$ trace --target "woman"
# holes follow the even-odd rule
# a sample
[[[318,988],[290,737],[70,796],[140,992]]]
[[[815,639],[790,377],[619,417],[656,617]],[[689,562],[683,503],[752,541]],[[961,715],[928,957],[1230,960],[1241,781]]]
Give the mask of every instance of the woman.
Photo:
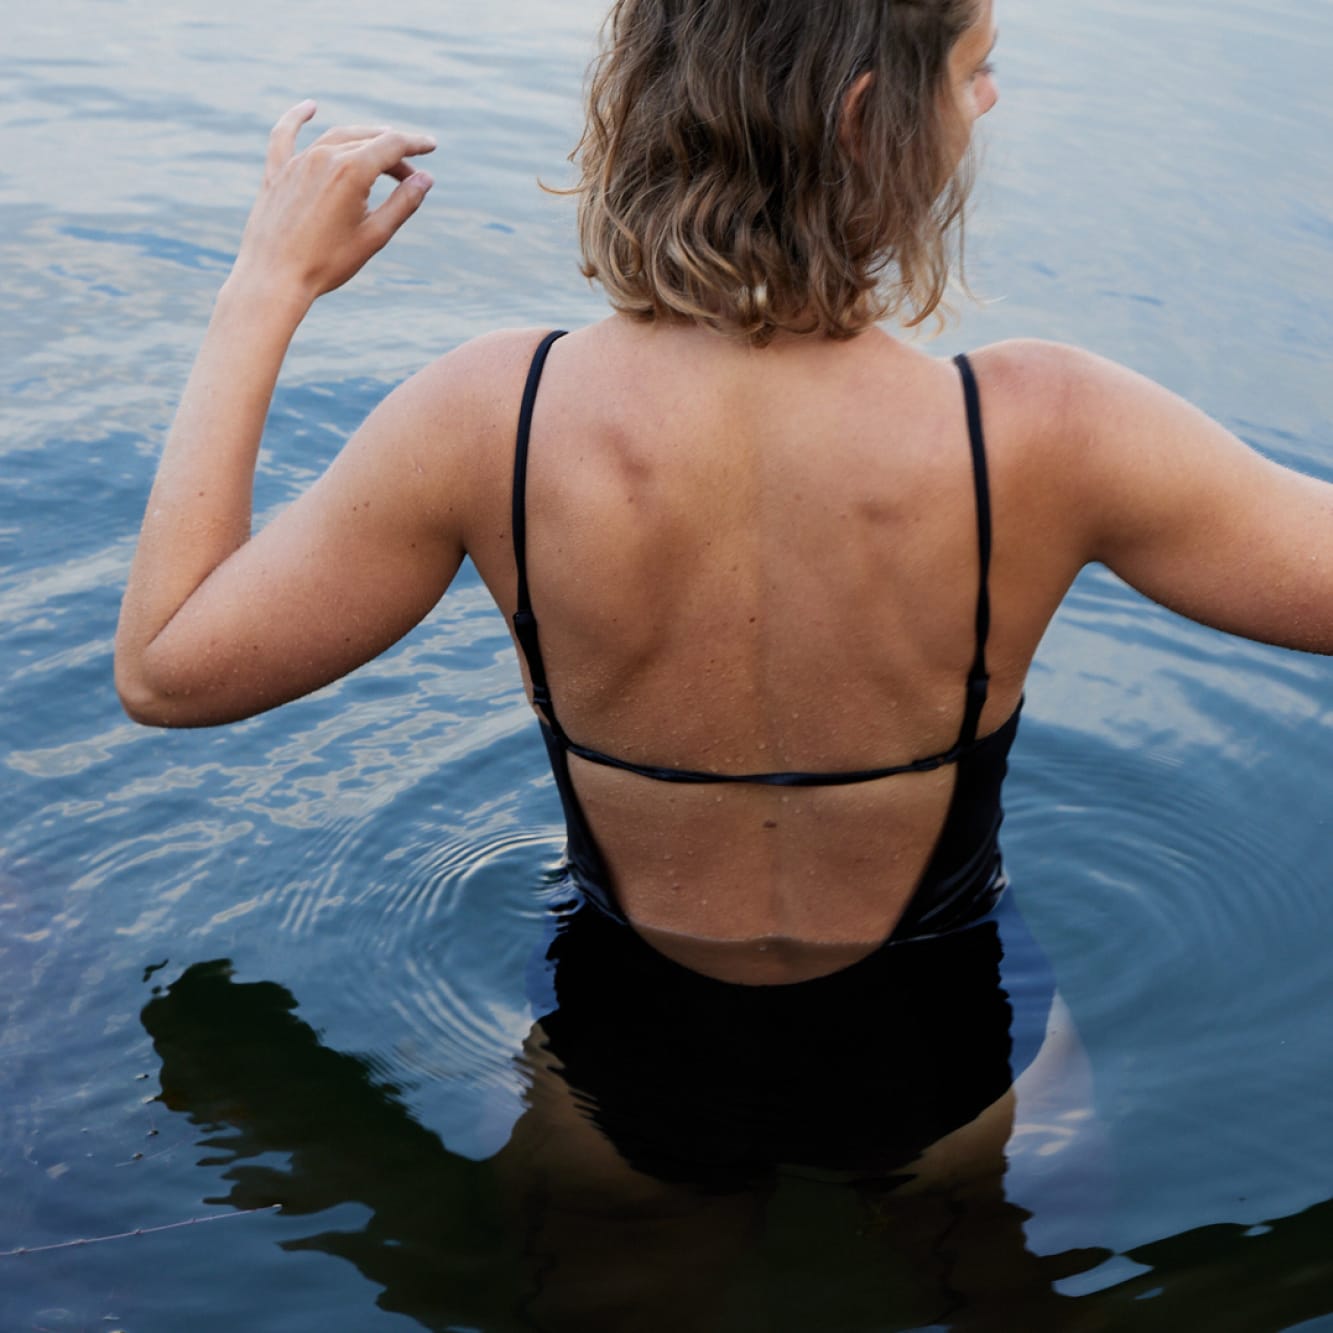
[[[511,621],[569,817],[572,875],[584,901],[553,946],[560,1007],[546,1033],[570,1080],[595,1090],[599,1124],[623,1156],[657,1179],[747,1180],[770,1159],[849,1168],[867,1153],[887,1173],[994,1102],[1034,1050],[995,995],[1000,943],[999,791],[1028,668],[1046,626],[1080,568],[1100,560],[1155,600],[1221,630],[1313,651],[1333,651],[1333,489],[1273,465],[1166,390],[1070,347],[1011,342],[942,364],[875,325],[890,315],[916,325],[939,307],[966,192],[970,132],[995,101],[992,0],[618,1],[592,84],[578,190],[585,271],[605,284],[615,314],[553,342],[544,330],[497,333],[449,353],[403,385],[373,412],[322,479],[260,534],[250,534],[250,483],[266,410],[287,344],[314,299],[348,280],[417,209],[433,182],[410,162],[435,146],[427,137],[371,128],[334,129],[294,152],[314,104],[295,106],[274,127],[263,186],[176,417],[145,519],[117,638],[117,684],[130,715],[154,726],[210,725],[248,716],[320,687],[386,649],[434,607],[466,553]],[[705,1059],[742,1082],[764,1067],[801,1013],[874,1009],[875,1028],[909,1044],[912,1073],[858,1101],[871,1109],[852,1146],[825,1155],[805,1142],[827,1130],[810,1107],[753,1134],[661,1147],[673,1127],[702,1113],[674,1103],[643,1131],[639,1068],[606,1071],[632,1034],[671,1026],[646,1012],[661,994],[686,995],[694,1026],[745,1034],[740,1072],[724,1040]],[[967,1092],[918,1063],[972,1024],[987,1033],[964,1063],[986,1071]],[[905,1084],[926,1080],[921,1123],[882,1153],[870,1143]],[[400,182],[387,203],[367,215],[369,188],[385,172]],[[579,997],[597,957],[622,971]],[[1029,1026],[1044,1032],[1050,993],[1032,998]],[[612,1007],[627,1027],[583,1036]]]

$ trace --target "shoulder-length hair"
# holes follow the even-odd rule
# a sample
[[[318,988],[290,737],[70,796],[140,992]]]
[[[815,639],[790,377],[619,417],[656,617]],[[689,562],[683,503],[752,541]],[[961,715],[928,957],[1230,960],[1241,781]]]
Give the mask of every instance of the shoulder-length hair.
[[[579,220],[584,275],[601,281],[615,310],[638,319],[696,321],[764,346],[781,330],[847,338],[894,314],[913,327],[937,310],[943,299],[955,253],[961,257],[962,219],[973,173],[957,111],[946,87],[949,52],[978,14],[978,0],[617,0],[605,25],[603,49],[590,74],[586,128],[572,158],[580,167]],[[843,128],[844,106],[858,77],[871,73],[850,134]]]

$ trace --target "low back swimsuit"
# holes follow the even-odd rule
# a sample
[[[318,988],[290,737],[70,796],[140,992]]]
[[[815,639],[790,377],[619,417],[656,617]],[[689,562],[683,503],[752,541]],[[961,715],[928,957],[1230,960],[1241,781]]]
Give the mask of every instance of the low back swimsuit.
[[[570,737],[560,723],[543,662],[528,583],[526,553],[526,495],[531,426],[540,379],[549,349],[562,333],[547,335],[534,354],[521,405],[513,482],[513,538],[517,575],[517,603],[513,621],[515,637],[527,663],[534,704],[542,710],[541,726],[567,823],[567,855],[572,879],[584,896],[616,920],[625,920],[615,900],[609,874],[571,780],[569,755],[666,783],[770,785],[788,787],[814,787],[856,784],[956,765],[957,776],[952,799],[935,848],[911,900],[890,938],[898,940],[951,929],[983,916],[996,904],[1005,884],[998,842],[1002,813],[1000,798],[1007,756],[1017,730],[1020,708],[996,732],[979,739],[976,732],[988,691],[985,651],[990,619],[988,588],[991,525],[984,439],[976,380],[965,356],[956,358],[965,396],[976,503],[980,572],[975,624],[975,655],[967,678],[963,721],[956,741],[947,750],[903,764],[854,771],[729,774],[638,764],[591,748]]]
[[[556,331],[536,349],[521,402],[513,482],[513,536],[518,588],[513,624],[567,823],[567,876],[576,893],[572,908],[560,921],[531,989],[549,1047],[593,1118],[633,1165],[658,1177],[732,1189],[776,1163],[794,1162],[840,1169],[888,1171],[978,1113],[1003,1093],[1040,1044],[1053,990],[1049,971],[1016,912],[1000,903],[1007,883],[1000,856],[1001,790],[1020,709],[991,735],[977,737],[986,697],[991,523],[984,440],[977,382],[965,355],[956,358],[964,395],[974,483],[980,567],[973,662],[967,677],[962,728],[949,749],[906,763],[854,771],[722,773],[640,764],[585,746],[564,731],[552,696],[529,592],[526,555],[527,461],[539,383]],[[838,973],[784,986],[743,986],[704,977],[665,958],[629,928],[571,778],[570,756],[666,783],[820,787],[878,781],[955,765],[956,783],[939,838],[906,910],[885,945]],[[1027,1011],[1018,1049],[1010,1028],[1018,1007]]]

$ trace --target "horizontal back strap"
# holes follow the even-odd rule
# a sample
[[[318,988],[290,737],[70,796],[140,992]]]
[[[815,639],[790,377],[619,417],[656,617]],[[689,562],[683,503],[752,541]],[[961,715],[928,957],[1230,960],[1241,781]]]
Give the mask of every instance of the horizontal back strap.
[[[849,785],[912,773],[929,772],[957,761],[961,753],[959,748],[904,764],[864,770],[842,771],[789,771],[762,773],[728,774],[639,764],[592,749],[564,737],[563,742],[569,753],[596,764],[660,781],[696,785],[719,784],[740,784],[791,787],[816,787]]]

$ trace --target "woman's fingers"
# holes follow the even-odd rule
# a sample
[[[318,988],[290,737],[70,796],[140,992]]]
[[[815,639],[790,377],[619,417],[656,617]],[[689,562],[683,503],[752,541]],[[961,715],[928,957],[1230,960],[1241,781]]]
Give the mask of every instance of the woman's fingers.
[[[380,126],[334,126],[322,133],[315,141],[315,145],[337,146],[354,142],[369,140],[388,132],[388,127]]]
[[[336,147],[376,144],[380,150],[374,156],[381,160],[384,155],[383,143],[390,141],[401,143],[397,158],[434,150],[434,141],[427,135],[406,135],[383,126],[351,125],[330,127],[315,142],[315,146]],[[288,108],[274,125],[270,135],[266,164],[270,171],[278,170],[294,156],[296,140],[301,129],[316,113],[317,105],[311,98]]]
[[[436,143],[432,136],[387,130],[356,149],[366,163],[367,171],[396,178],[400,182],[387,199],[366,218],[362,227],[376,249],[382,248],[417,209],[434,183],[429,173],[415,168],[405,159],[435,151]]]
[[[307,99],[287,110],[275,124],[270,135],[266,164],[270,172],[278,170],[292,157],[297,136],[302,126],[314,116],[318,105],[311,99]]]
[[[363,226],[377,249],[383,247],[410,216],[415,212],[434,183],[433,178],[426,171],[411,171],[390,194],[389,198],[367,217]]]
[[[367,167],[376,175],[388,173],[401,181],[409,178],[414,170],[403,163],[405,158],[434,151],[435,141],[430,135],[402,133],[383,126],[334,126],[321,134],[310,147],[319,148],[340,148],[364,153]],[[270,172],[279,169],[293,157],[296,139],[302,126],[315,114],[316,104],[310,99],[289,109],[278,121],[271,132],[267,163]]]
[[[396,174],[394,168],[407,158],[434,152],[437,142],[429,135],[408,133],[392,130],[386,130],[358,147],[357,152],[365,157],[368,166],[373,167],[375,174]]]
[[[237,266],[264,271],[268,282],[286,284],[308,301],[345,283],[383,245],[418,207],[434,181],[410,165],[410,158],[435,150],[433,137],[372,126],[346,125],[330,128],[302,152],[296,152],[296,139],[316,110],[312,100],[291,107],[275,125],[270,138],[264,184],[248,221]],[[382,174],[398,182],[388,199],[372,211],[367,211],[372,188]]]

